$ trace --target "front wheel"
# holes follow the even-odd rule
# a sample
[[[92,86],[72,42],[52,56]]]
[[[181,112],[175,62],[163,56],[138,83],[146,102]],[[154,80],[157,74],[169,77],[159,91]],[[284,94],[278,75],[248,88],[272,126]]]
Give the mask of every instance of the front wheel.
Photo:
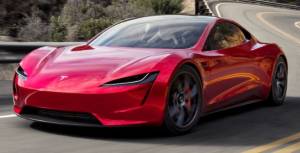
[[[172,81],[171,82],[170,87],[168,93],[168,99],[166,103],[166,108],[164,126],[165,128],[170,134],[175,135],[183,134],[189,131],[196,125],[198,121],[200,116],[200,112],[202,97],[201,91],[202,87],[199,75],[195,69],[189,66],[184,66],[177,71]]]
[[[287,85],[287,65],[285,61],[281,56],[278,60],[273,73],[272,80],[272,85],[271,90],[268,101],[271,105],[281,105],[284,103],[286,95]]]

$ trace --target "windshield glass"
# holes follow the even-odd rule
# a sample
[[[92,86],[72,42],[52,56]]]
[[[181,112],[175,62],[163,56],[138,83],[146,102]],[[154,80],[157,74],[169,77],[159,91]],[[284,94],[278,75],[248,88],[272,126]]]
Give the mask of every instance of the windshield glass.
[[[206,22],[202,22],[198,19],[182,20],[179,19],[175,20],[173,19],[159,18],[160,17],[150,20],[146,18],[135,19],[118,24],[105,31],[92,42],[91,41],[91,45],[100,46],[128,47],[139,48],[169,48],[180,49],[193,47],[203,32],[207,24]]]

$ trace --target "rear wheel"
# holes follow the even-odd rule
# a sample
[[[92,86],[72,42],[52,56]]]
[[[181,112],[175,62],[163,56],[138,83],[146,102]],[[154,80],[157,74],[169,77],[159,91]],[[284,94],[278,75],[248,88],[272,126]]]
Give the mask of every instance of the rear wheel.
[[[286,95],[287,85],[287,66],[285,61],[281,56],[277,62],[277,63],[273,73],[272,79],[272,83],[271,92],[268,101],[271,105],[281,105],[284,103]]]
[[[183,134],[191,130],[197,123],[199,119],[200,115],[201,102],[202,97],[201,90],[202,88],[199,75],[192,67],[188,66],[183,66],[180,70],[176,72],[173,80],[171,81],[166,108],[165,116],[165,120],[164,124],[165,128],[169,133],[174,135]]]

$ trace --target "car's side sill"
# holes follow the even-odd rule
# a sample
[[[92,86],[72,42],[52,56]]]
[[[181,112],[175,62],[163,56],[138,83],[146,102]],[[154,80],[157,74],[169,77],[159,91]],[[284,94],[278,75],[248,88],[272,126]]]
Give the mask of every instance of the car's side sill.
[[[262,102],[262,100],[260,99],[254,99],[256,100],[252,100],[248,101],[233,105],[228,106],[224,108],[209,112],[202,115],[201,117],[207,116],[213,114],[220,112],[226,111],[232,109],[240,107],[247,105],[253,104],[255,103]]]

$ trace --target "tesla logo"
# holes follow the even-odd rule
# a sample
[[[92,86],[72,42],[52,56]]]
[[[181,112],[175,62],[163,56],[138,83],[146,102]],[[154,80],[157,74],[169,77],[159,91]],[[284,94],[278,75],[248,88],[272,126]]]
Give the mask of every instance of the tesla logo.
[[[64,80],[68,78],[68,76],[63,75],[61,76],[60,77],[60,81]]]

